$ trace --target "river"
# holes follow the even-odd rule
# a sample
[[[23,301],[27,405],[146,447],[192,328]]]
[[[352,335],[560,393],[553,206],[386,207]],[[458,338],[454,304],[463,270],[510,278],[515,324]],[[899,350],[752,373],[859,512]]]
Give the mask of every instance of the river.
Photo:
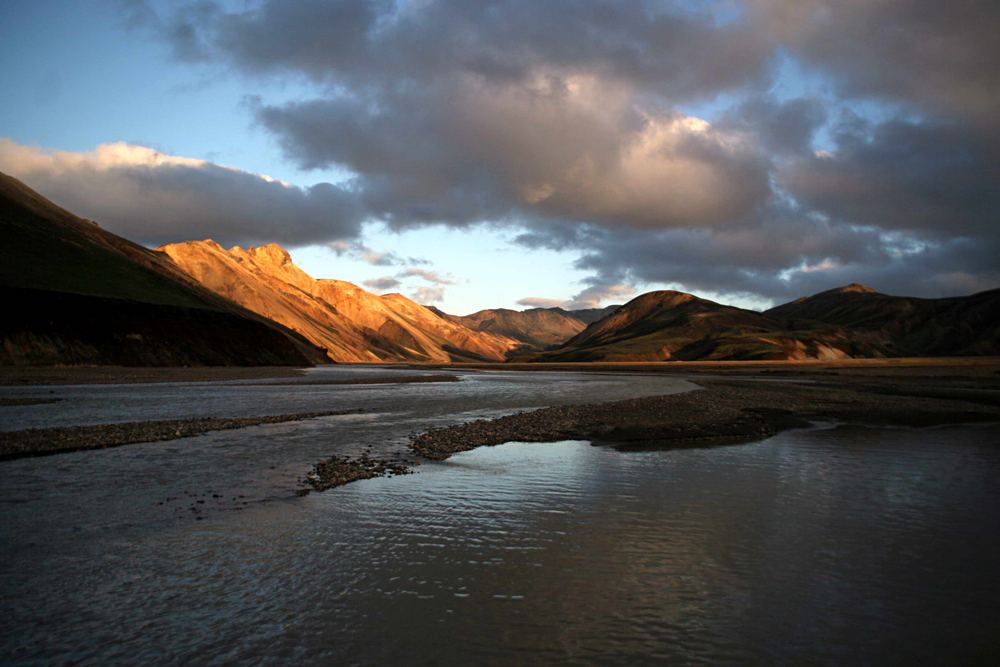
[[[0,659],[4,664],[324,664],[739,663],[810,662],[817,663],[952,662],[996,658],[1000,633],[1000,485],[1000,428],[994,425],[905,430],[825,424],[742,446],[624,453],[582,442],[505,445],[465,452],[442,463],[420,465],[414,475],[364,481],[302,498],[295,494],[311,464],[330,454],[391,454],[404,448],[410,434],[433,426],[536,407],[687,390],[692,386],[678,378],[605,374],[468,372],[456,384],[324,385],[252,382],[2,388],[3,396],[53,395],[59,403],[0,408],[0,428],[324,410],[362,410],[354,414],[208,434],[194,438],[0,463],[2,633]],[[302,380],[364,376],[381,369],[320,368]]]

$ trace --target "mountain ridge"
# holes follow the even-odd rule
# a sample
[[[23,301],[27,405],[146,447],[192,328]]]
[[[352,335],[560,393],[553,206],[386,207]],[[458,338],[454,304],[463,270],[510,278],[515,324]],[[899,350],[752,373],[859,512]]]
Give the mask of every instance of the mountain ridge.
[[[227,250],[210,239],[170,244],[158,248],[192,278],[204,286],[262,315],[290,327],[326,350],[330,360],[338,362],[461,361],[503,361],[508,351],[518,345],[515,341],[483,332],[472,331],[399,294],[375,295],[352,283],[334,279],[314,279],[293,263],[288,252],[276,244],[247,248],[235,246]]]
[[[612,312],[620,306],[615,305],[602,308],[575,310],[567,310],[559,307],[541,308],[531,308],[519,311],[505,308],[484,309],[464,316],[442,315],[476,330],[493,332],[519,341],[523,345],[519,352],[531,350],[542,350],[564,342],[584,329],[589,324]]]
[[[639,296],[554,349],[532,356],[533,361],[784,360],[863,358],[872,357],[986,355],[1000,354],[1000,290],[991,290],[964,297],[922,299],[884,295],[856,282],[758,312],[720,304],[684,292],[654,291]]]
[[[785,360],[915,356],[1000,355],[1000,289],[941,299],[891,296],[855,282],[757,312],[718,303],[684,292],[665,290],[643,293],[622,306],[572,311],[559,308],[487,309],[460,317],[417,303],[399,293],[377,295],[342,279],[314,279],[295,264],[289,252],[276,243],[227,249],[211,239],[168,244],[154,251],[103,230],[97,223],[73,215],[13,178],[0,173],[0,225],[4,261],[0,262],[0,289],[11,314],[0,327],[0,364],[113,363],[129,365],[268,364],[306,365],[318,362],[455,362],[548,361]]]
[[[318,351],[301,337],[199,286],[164,256],[102,229],[97,223],[75,216],[11,176],[0,174],[0,234],[3,257],[0,266],[0,281],[7,312],[0,330],[0,364],[234,365],[310,365],[320,358]]]

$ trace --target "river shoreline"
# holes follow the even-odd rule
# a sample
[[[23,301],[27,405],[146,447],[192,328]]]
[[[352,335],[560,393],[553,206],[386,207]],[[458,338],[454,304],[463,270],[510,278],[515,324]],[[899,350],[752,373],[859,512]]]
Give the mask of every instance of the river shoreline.
[[[0,461],[28,457],[44,456],[64,453],[186,438],[214,431],[237,429],[266,424],[273,424],[310,419],[321,417],[356,413],[358,411],[326,411],[240,418],[207,418],[149,421],[35,429],[7,432],[0,432]]]
[[[992,360],[923,359],[811,364],[773,362],[747,365],[724,363],[693,367],[658,364],[598,364],[584,368],[533,364],[531,370],[567,371],[637,377],[668,374],[689,380],[698,389],[674,394],[546,407],[489,419],[481,419],[413,433],[406,442],[381,449],[374,459],[350,446],[317,463],[307,483],[316,491],[389,472],[400,475],[421,458],[440,461],[457,452],[513,441],[538,442],[578,439],[625,449],[678,448],[757,441],[816,420],[834,420],[857,424],[919,426],[1000,420],[1000,361]],[[262,424],[295,421],[344,412],[313,410],[278,415],[231,418],[212,417],[46,428],[0,432],[0,460],[168,440]],[[204,380],[206,372],[217,380],[257,378],[272,386],[303,386],[460,381],[459,377],[441,371],[470,372],[521,370],[518,365],[386,365],[384,374],[361,374],[354,378],[302,378],[303,369],[73,369],[74,378],[109,379],[142,381],[154,376],[164,381]],[[34,379],[53,379],[66,369],[41,369],[35,369]],[[18,397],[12,405],[55,400],[45,397]],[[418,369],[439,371],[436,375],[414,373]]]
[[[930,358],[851,359],[832,361],[813,360],[797,361],[681,361],[657,362],[504,362],[342,364],[330,364],[340,368],[365,367],[383,370],[394,379],[383,382],[415,381],[401,378],[395,374],[429,370],[545,372],[560,371],[579,373],[624,373],[737,376],[741,377],[872,376],[897,377],[1000,378],[1000,357],[938,357]],[[134,367],[108,366],[70,366],[54,367],[0,366],[0,386],[31,386],[99,384],[137,384],[175,382],[220,382],[244,380],[293,380],[304,377],[310,369],[299,367]]]
[[[973,422],[1000,422],[1000,382],[994,379],[970,383],[966,377],[952,380],[936,378],[930,387],[926,378],[840,378],[813,377],[781,382],[763,382],[739,378],[698,378],[699,391],[583,405],[545,408],[489,420],[478,420],[417,434],[410,442],[411,451],[427,459],[442,460],[457,452],[514,441],[539,442],[579,439],[623,449],[674,448],[757,441],[772,436],[785,429],[804,426],[815,420],[836,420],[854,424],[920,427]]]

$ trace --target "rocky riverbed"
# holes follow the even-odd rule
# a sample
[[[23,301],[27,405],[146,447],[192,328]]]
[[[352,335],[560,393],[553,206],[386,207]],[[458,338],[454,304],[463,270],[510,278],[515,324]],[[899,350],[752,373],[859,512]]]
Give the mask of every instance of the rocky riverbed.
[[[137,443],[170,440],[198,435],[206,432],[244,428],[250,426],[305,420],[319,417],[360,412],[355,410],[299,413],[241,418],[206,418],[119,423],[84,426],[47,428],[8,432],[0,432],[0,460],[46,455],[80,450],[105,448]]]
[[[357,458],[334,456],[316,464],[304,481],[314,490],[322,491],[357,480],[408,474],[412,472],[411,468],[400,460],[374,459],[365,453]],[[310,489],[302,489],[299,493],[303,496]]]
[[[620,448],[687,447],[759,440],[773,435],[782,430],[818,420],[838,420],[852,423],[921,426],[963,422],[1000,421],[1000,388],[995,380],[971,386],[963,379],[949,381],[938,378],[931,387],[920,378],[862,379],[812,379],[800,382],[771,382],[737,379],[698,379],[701,390],[686,393],[593,404],[547,408],[489,420],[478,420],[422,433],[412,438],[411,450],[428,459],[441,460],[456,452],[513,441],[540,442],[583,439]]]

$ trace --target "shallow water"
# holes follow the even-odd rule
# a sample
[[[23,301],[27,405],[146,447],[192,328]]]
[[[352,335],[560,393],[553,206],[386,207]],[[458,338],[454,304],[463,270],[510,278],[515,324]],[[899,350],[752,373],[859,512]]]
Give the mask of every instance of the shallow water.
[[[2,637],[0,662],[351,664],[596,662],[815,663],[951,662],[1000,656],[1000,485],[1000,426],[961,426],[924,430],[840,427],[788,432],[758,444],[706,449],[624,453],[583,443],[511,444],[459,454],[442,464],[422,465],[416,475],[359,482],[321,494],[293,497],[296,481],[321,448],[353,447],[356,439],[404,439],[407,430],[478,411],[508,412],[533,401],[594,400],[603,392],[667,390],[619,376],[562,380],[528,374],[484,380],[500,398],[490,404],[486,386],[463,399],[454,389],[480,382],[367,388],[322,387],[329,399],[369,401],[383,417],[351,416],[255,428],[183,440],[0,463]],[[174,392],[149,384],[132,392]]]

